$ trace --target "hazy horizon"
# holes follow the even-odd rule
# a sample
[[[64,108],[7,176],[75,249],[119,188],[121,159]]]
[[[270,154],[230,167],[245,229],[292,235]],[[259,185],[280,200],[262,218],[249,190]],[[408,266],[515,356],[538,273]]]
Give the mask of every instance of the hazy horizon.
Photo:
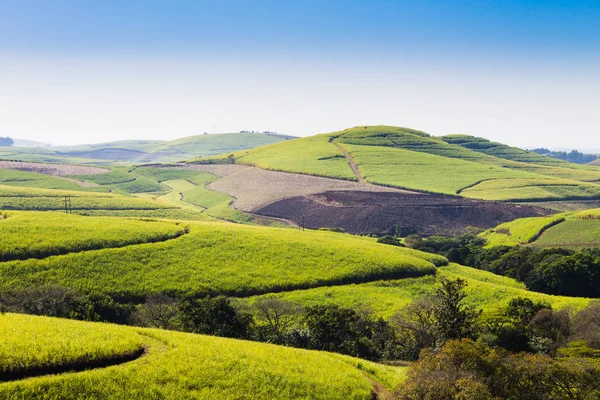
[[[117,140],[169,140],[207,132],[274,131],[295,136],[307,136],[363,125],[396,125],[422,130],[436,136],[457,133],[473,135],[516,146],[580,149],[600,149],[600,56],[597,44],[600,39],[600,4],[595,2],[477,1],[460,2],[354,1],[249,2],[245,1],[137,1],[121,2],[8,0],[0,8],[0,135],[61,145],[105,142]]]

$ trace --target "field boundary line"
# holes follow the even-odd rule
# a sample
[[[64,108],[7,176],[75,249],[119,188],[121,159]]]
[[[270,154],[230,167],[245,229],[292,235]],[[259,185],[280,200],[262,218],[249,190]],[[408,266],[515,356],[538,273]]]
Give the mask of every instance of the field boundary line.
[[[339,143],[335,142],[335,138],[331,138],[330,143],[334,144],[341,152],[345,159],[348,161],[349,165],[357,179],[361,183],[367,183],[366,179],[362,175],[360,171],[358,166],[350,153],[350,152],[341,145]]]
[[[145,244],[164,243],[169,241],[174,240],[189,234],[190,232],[189,225],[187,230],[184,225],[184,228],[182,232],[178,232],[176,235],[166,238],[162,239],[142,241],[135,243],[130,243],[119,246],[110,246],[95,248],[91,248],[72,251],[68,251],[66,248],[65,251],[38,257],[16,258],[4,260],[0,260],[0,264],[10,262],[21,261],[34,260],[43,260],[52,257],[59,256],[63,256],[73,254],[77,254],[96,251],[127,248],[127,247],[144,245]]]

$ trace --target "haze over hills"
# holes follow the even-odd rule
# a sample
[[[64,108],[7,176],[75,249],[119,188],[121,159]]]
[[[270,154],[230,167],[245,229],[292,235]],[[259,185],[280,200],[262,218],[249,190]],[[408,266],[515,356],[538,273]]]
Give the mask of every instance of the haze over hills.
[[[272,133],[228,133],[224,134],[206,134],[186,137],[170,141],[150,140],[132,140],[73,146],[53,146],[38,142],[23,140],[16,141],[17,147],[5,148],[0,148],[0,159],[11,159],[25,161],[60,162],[60,158],[69,159],[74,162],[85,163],[95,160],[135,163],[169,162],[178,161],[200,156],[207,156],[245,149],[291,139],[293,137]]]

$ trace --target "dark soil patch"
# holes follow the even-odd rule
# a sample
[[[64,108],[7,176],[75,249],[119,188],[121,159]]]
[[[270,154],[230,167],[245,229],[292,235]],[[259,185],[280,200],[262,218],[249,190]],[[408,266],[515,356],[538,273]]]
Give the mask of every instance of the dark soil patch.
[[[520,218],[549,214],[547,210],[530,206],[515,205],[508,203],[481,201],[448,196],[419,194],[408,194],[387,192],[341,191],[329,191],[320,194],[294,197],[274,202],[259,209],[255,213],[262,215],[292,220],[309,229],[328,228],[342,228],[351,233],[360,234],[405,234],[416,233],[427,235],[440,234],[460,234],[465,232],[468,227],[491,228],[501,223]]]

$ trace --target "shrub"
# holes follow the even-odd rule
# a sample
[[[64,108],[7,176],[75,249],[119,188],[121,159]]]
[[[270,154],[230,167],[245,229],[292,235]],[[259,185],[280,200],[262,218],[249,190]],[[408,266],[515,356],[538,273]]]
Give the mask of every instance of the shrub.
[[[195,333],[227,337],[236,338],[248,338],[252,321],[252,316],[242,312],[238,312],[231,304],[230,300],[222,295],[214,298],[209,297],[198,299],[188,298],[182,301],[180,306],[180,310],[183,327],[187,331]]]

